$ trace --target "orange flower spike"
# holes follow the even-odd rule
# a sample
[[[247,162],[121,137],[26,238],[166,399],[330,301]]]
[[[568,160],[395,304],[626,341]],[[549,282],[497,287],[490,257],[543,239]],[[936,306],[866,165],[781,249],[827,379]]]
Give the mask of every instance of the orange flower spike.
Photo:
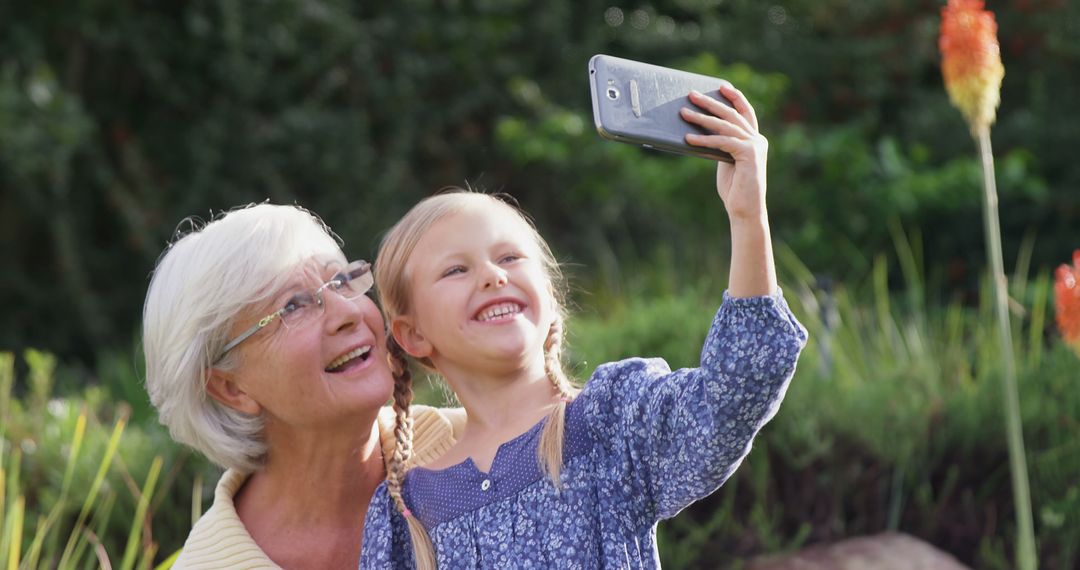
[[[1066,343],[1080,356],[1080,250],[1076,250],[1073,255],[1073,265],[1062,264],[1056,271],[1055,290],[1055,301],[1057,325]]]
[[[942,70],[946,89],[951,101],[963,114],[973,132],[989,127],[993,123],[1000,100],[1000,88],[1004,73],[997,36],[997,26],[993,13],[983,9],[983,0],[950,0],[942,10],[942,19],[939,47],[942,54]]]

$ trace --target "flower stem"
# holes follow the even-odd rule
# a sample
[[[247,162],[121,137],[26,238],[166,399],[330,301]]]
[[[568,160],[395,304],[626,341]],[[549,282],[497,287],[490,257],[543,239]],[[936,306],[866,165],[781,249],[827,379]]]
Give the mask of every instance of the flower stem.
[[[1036,558],[1029,485],[1020,413],[1015,357],[1009,320],[1007,282],[1003,267],[1003,260],[998,211],[998,204],[989,126],[984,126],[972,131],[978,144],[983,169],[985,229],[987,237],[987,251],[991,267],[991,274],[1004,366],[1003,383],[1007,442],[1017,527],[1017,568],[1024,570],[1036,570]]]

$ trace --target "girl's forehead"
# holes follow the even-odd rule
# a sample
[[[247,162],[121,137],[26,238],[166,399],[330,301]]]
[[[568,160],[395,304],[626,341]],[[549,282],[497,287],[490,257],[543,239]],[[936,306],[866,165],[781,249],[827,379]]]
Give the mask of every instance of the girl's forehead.
[[[462,255],[469,255],[507,246],[525,253],[533,253],[537,247],[529,227],[514,211],[478,204],[464,209],[449,213],[434,222],[420,234],[417,242],[405,262],[405,272],[410,275],[413,270],[432,265],[439,265]]]
[[[534,252],[537,246],[527,226],[519,220],[508,218],[496,218],[461,215],[447,221],[439,227],[433,227],[431,232],[423,238],[416,252],[425,257],[439,258],[480,252],[493,253],[488,250],[509,248],[526,253]]]
[[[438,225],[443,225],[444,233],[472,238],[483,236],[491,237],[505,235],[518,238],[522,241],[533,241],[531,226],[523,219],[519,213],[507,205],[497,202],[490,201],[471,204],[460,210],[447,215],[430,227],[433,231]]]

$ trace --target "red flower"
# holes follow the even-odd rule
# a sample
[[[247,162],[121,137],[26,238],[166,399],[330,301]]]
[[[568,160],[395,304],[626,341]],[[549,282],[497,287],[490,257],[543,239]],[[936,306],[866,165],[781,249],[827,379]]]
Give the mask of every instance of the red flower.
[[[946,88],[952,103],[962,112],[973,131],[989,126],[994,122],[997,107],[1000,101],[1000,87],[1004,74],[997,37],[997,26],[993,13],[983,9],[983,0],[950,0],[942,10],[942,19],[939,47],[942,54],[942,70]]]
[[[1073,252],[1073,265],[1062,264],[1056,271],[1055,292],[1057,325],[1065,341],[1080,356],[1080,249]]]

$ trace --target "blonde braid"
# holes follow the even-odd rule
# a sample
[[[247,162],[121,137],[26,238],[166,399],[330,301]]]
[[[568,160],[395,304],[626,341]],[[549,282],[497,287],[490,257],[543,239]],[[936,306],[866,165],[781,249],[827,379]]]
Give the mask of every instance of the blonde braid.
[[[563,320],[561,316],[552,323],[545,344],[545,372],[561,399],[549,415],[543,429],[538,447],[538,459],[543,470],[557,489],[561,489],[561,469],[563,465],[563,452],[565,432],[566,409],[568,404],[579,391],[568,378],[562,366],[561,358],[563,335]]]
[[[387,474],[388,491],[397,508],[405,517],[411,538],[417,570],[436,570],[436,565],[433,545],[423,525],[409,510],[402,495],[404,479],[412,459],[413,449],[413,420],[410,408],[413,399],[412,382],[412,374],[404,351],[391,334],[387,333],[388,364],[394,377],[393,408],[395,415],[395,426],[394,433],[396,443]]]
[[[563,318],[559,316],[552,324],[549,330],[549,334],[545,342],[545,371],[548,377],[560,395],[565,398],[572,399],[579,391],[573,384],[563,369],[561,355],[564,335]]]

